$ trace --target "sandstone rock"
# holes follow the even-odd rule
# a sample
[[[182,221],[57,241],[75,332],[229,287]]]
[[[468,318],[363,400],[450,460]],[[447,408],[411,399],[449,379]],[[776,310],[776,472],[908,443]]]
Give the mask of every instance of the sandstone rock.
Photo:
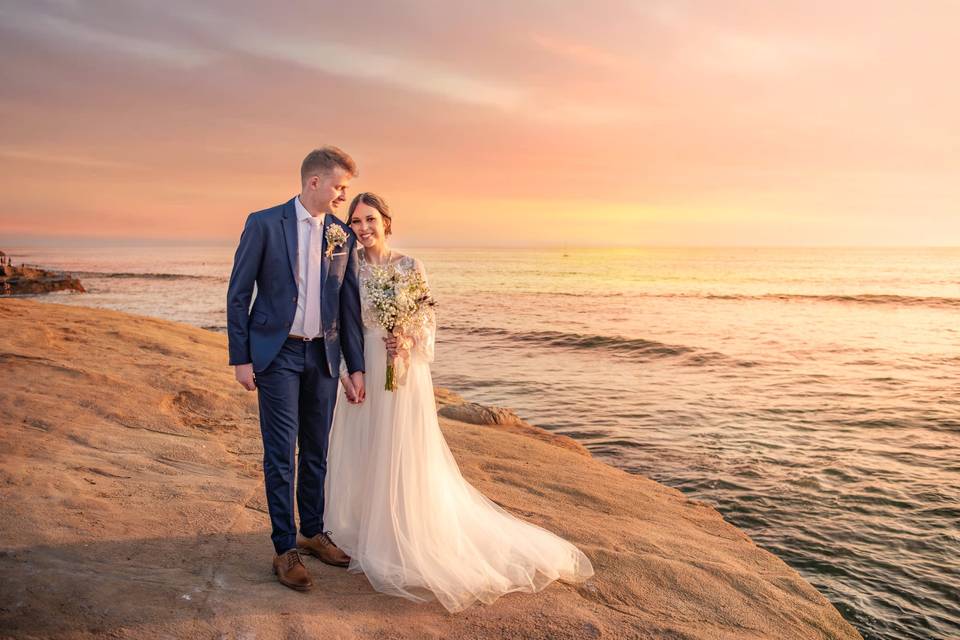
[[[240,389],[227,362],[226,337],[199,328],[111,311],[9,298],[0,300],[0,414],[4,431],[0,453],[0,636],[19,639],[162,638],[352,638],[563,639],[596,638],[761,640],[860,639],[835,608],[794,570],[758,546],[712,508],[641,476],[629,474],[559,444],[558,437],[524,423],[477,425],[441,417],[441,428],[466,480],[502,507],[577,544],[592,560],[597,574],[583,586],[554,583],[538,594],[513,593],[453,616],[434,601],[420,604],[374,592],[365,577],[306,559],[317,586],[305,595],[279,586],[271,572],[272,547],[264,501],[256,394]],[[510,419],[508,413],[490,412],[498,420]],[[470,408],[462,416],[489,415]]]
[[[86,292],[80,280],[65,272],[47,270],[38,267],[27,265],[16,266],[6,265],[0,268],[0,295],[19,295],[47,293],[57,291],[72,291],[80,293]]]

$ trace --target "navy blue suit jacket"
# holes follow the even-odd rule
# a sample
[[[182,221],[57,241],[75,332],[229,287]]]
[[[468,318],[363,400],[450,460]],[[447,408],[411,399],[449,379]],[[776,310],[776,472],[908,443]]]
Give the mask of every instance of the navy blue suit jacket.
[[[266,369],[279,352],[290,331],[297,308],[297,220],[294,198],[284,204],[249,214],[237,248],[227,294],[227,325],[230,365],[252,363],[255,373]],[[347,240],[343,246],[336,246],[333,257],[327,258],[326,231],[323,240],[323,255],[321,277],[321,328],[330,376],[339,375],[341,353],[350,372],[363,371],[363,333],[359,294],[359,267],[356,236],[348,226],[331,214],[326,214],[323,229],[331,225],[341,226],[346,232]],[[254,292],[256,283],[256,296],[251,307],[250,302]]]

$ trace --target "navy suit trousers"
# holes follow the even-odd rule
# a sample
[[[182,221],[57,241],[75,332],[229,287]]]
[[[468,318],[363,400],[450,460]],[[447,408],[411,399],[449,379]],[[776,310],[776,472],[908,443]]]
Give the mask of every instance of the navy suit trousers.
[[[296,523],[294,517],[295,468],[296,472],[296,497],[300,518],[300,532],[308,538],[323,531],[324,487],[329,436],[338,387],[338,378],[329,376],[323,340],[309,341],[288,339],[269,366],[256,374],[264,457],[263,462],[267,500],[272,529],[272,539],[276,552],[280,554],[296,546]],[[299,444],[299,460],[295,467],[296,448]]]

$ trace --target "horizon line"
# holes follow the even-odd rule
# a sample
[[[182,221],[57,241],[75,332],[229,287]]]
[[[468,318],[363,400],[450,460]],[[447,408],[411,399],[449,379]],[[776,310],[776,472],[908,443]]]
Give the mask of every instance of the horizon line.
[[[424,243],[398,243],[397,247],[422,249],[445,250],[550,250],[565,251],[619,249],[822,249],[959,249],[960,244],[764,244],[701,244],[653,243],[649,244],[557,243],[501,245],[489,244],[452,245],[440,245]],[[42,238],[33,237],[11,242],[3,241],[0,245],[0,250],[45,248],[52,249],[129,247],[236,247],[236,241],[213,238],[184,239],[178,238],[95,237],[79,238],[73,237],[68,240],[62,237]]]

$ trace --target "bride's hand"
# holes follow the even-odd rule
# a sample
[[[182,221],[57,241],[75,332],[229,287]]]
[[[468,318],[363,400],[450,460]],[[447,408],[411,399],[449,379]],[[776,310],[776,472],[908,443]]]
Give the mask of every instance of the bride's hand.
[[[395,358],[400,357],[405,358],[409,353],[412,342],[410,339],[404,336],[397,336],[392,335],[383,338],[388,354],[391,358]]]
[[[386,348],[388,354],[391,358],[395,358],[398,356],[399,346],[399,341],[397,337],[393,335],[391,335],[383,338]]]
[[[357,403],[357,397],[356,390],[348,375],[344,374],[340,376],[340,381],[343,386],[346,397],[350,403]]]

